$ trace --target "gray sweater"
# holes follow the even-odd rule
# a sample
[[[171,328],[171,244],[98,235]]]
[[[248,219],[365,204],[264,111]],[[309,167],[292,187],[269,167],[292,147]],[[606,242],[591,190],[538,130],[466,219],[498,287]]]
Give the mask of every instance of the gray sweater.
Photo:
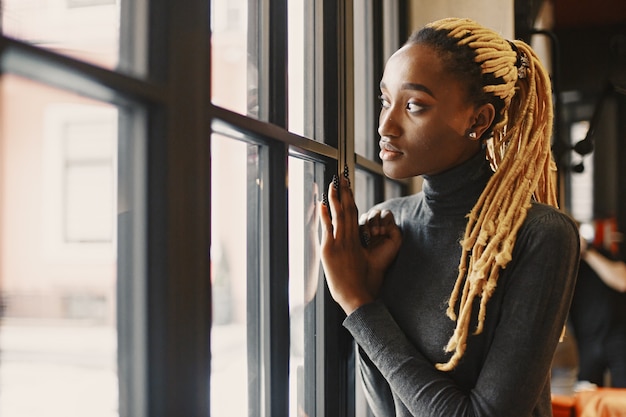
[[[578,263],[579,243],[576,225],[569,217],[546,205],[534,203],[518,235],[511,261],[501,273],[496,290],[487,306],[486,322],[482,334],[468,336],[467,351],[456,369],[450,372],[439,372],[434,363],[445,362],[450,355],[443,352],[456,324],[445,315],[448,299],[457,276],[461,248],[459,242],[463,235],[468,214],[492,174],[484,155],[481,153],[469,161],[442,174],[424,177],[423,191],[415,195],[389,200],[377,206],[392,211],[403,235],[403,243],[396,259],[388,271],[378,300],[360,307],[345,319],[344,324],[357,342],[359,367],[368,401],[376,416],[430,416],[434,417],[481,416],[511,417],[520,416],[551,416],[550,373],[552,358],[565,322],[573,291]]]

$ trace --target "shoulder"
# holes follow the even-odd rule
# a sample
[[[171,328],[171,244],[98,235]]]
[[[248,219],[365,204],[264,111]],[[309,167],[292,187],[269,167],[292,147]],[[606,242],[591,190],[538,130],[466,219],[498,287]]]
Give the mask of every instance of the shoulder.
[[[523,226],[524,229],[532,230],[537,228],[545,231],[554,232],[561,231],[567,234],[573,234],[576,238],[578,235],[578,228],[575,221],[568,215],[562,211],[552,206],[545,204],[533,202],[527,213],[527,216]]]
[[[526,241],[530,241],[536,244],[571,245],[579,247],[579,243],[578,228],[575,221],[567,214],[554,207],[544,204],[533,202],[527,213],[527,217],[521,227],[518,236],[518,240]]]
[[[570,216],[556,208],[543,204],[533,203],[529,209],[525,220],[519,230],[513,249],[511,262],[506,268],[508,279],[507,288],[521,288],[525,291],[530,291],[534,294],[545,293],[539,289],[544,288],[546,294],[552,294],[565,300],[569,300],[568,296],[574,285],[579,262],[580,244],[577,225]],[[546,288],[546,286],[556,290],[557,296],[553,291]],[[523,275],[523,279],[516,278]]]

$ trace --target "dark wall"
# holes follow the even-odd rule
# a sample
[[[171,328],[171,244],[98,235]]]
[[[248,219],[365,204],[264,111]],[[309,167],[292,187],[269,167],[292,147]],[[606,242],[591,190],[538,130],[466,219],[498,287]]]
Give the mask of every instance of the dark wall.
[[[560,85],[563,91],[580,91],[586,93],[600,93],[608,80],[624,85],[624,77],[626,70],[624,63],[626,59],[626,23],[615,25],[598,27],[558,29],[554,31],[559,42],[560,64]]]
[[[626,237],[626,95],[620,94],[617,97],[617,117],[620,122],[617,128],[618,143],[617,150],[618,148],[617,191],[618,195],[617,200],[617,216],[618,228],[622,235]],[[621,259],[626,260],[626,243],[620,244],[620,251]]]

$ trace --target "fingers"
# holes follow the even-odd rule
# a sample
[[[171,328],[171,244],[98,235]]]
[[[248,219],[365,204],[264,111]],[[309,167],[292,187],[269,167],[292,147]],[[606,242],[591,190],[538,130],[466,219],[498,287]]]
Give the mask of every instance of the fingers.
[[[371,236],[368,229],[367,225],[360,224],[359,227],[359,235],[360,241],[362,246],[366,248],[369,246],[371,240]]]
[[[388,236],[393,240],[396,240],[397,238],[401,238],[401,233],[399,228],[396,223],[392,212],[388,210],[384,210],[381,212],[380,223],[380,232]]]
[[[387,210],[382,211],[377,209],[372,209],[367,213],[361,216],[361,220],[362,224],[366,225],[370,233],[374,236],[384,233],[384,228],[389,225],[389,221],[393,222],[393,215]]]
[[[368,211],[366,223],[368,225],[370,232],[372,236],[376,236],[380,234],[381,216],[381,211],[376,209]]]
[[[319,216],[321,228],[321,242],[324,247],[328,243],[329,239],[333,237],[333,227],[329,207],[329,203],[328,198],[324,195],[323,201],[319,203]]]
[[[332,221],[333,230],[335,235],[339,233],[343,233],[343,213],[341,209],[339,183],[338,177],[334,176],[332,182],[328,185],[328,189],[327,193],[329,206],[328,207]]]
[[[361,243],[363,247],[368,247],[371,241],[372,237],[378,235],[380,230],[379,226],[379,222],[380,212],[377,210],[371,210],[367,213],[362,214],[359,218],[359,232]]]
[[[357,213],[358,211],[354,200],[354,196],[351,188],[349,179],[345,175],[340,179],[341,201],[341,206],[344,213],[344,218],[347,224],[358,224]]]
[[[359,220],[361,232],[361,236],[366,235],[371,239],[380,236],[390,236],[400,232],[392,212],[388,210],[371,209],[368,213],[362,215]]]
[[[346,177],[342,177],[334,176],[332,181],[328,188],[328,198],[334,234],[335,239],[342,239],[348,237],[356,236],[357,228],[357,210],[349,181]]]
[[[387,227],[391,225],[395,225],[395,220],[392,212],[388,210],[382,210],[380,214],[380,219],[381,227]]]

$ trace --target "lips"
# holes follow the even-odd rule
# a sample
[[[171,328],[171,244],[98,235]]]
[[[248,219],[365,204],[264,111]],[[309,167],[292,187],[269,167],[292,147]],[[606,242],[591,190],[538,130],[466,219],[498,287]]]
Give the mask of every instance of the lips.
[[[381,150],[379,154],[380,158],[384,161],[388,161],[393,160],[398,158],[403,154],[400,150],[389,143],[389,142],[382,140],[379,141],[379,146]]]

